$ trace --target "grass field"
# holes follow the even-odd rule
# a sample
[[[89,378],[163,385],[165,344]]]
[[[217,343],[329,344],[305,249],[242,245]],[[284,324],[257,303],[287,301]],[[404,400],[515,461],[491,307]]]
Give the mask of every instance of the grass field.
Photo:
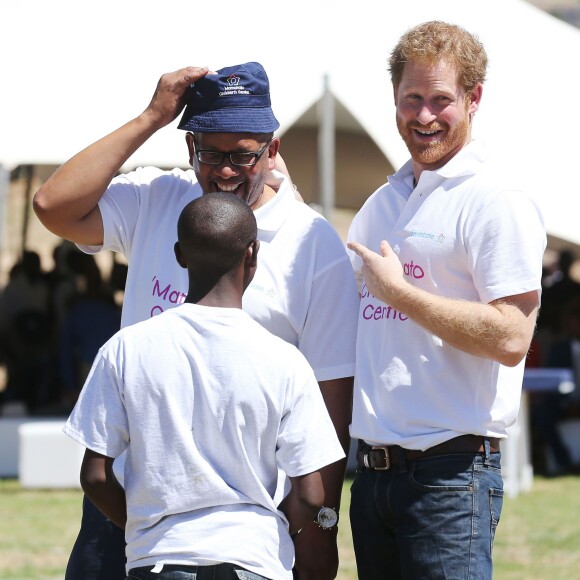
[[[526,580],[530,579],[565,580],[580,579],[580,477],[536,478],[531,492],[504,501],[504,508],[495,543],[495,578],[499,580]],[[79,527],[81,504],[81,492],[77,490],[56,491],[22,490],[15,480],[0,480],[0,580],[62,580],[67,559]],[[356,580],[357,576],[348,525],[349,482],[346,483],[341,512],[342,524],[339,534],[341,564],[338,580]]]

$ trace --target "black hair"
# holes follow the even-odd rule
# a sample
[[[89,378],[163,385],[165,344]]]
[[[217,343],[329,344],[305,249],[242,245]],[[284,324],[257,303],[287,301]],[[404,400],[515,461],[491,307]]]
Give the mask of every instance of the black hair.
[[[216,282],[219,278],[233,269],[244,258],[246,250],[257,238],[257,226],[255,216],[248,205],[233,194],[220,192],[206,194],[186,205],[180,215],[178,222],[178,239],[182,255],[186,262],[189,271],[195,273],[196,279]]]

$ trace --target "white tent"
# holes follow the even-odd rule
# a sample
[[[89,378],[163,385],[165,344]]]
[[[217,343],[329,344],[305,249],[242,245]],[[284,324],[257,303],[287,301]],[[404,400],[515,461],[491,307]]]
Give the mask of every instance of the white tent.
[[[457,23],[478,34],[489,52],[490,66],[481,108],[476,117],[475,136],[485,138],[489,149],[508,164],[542,206],[550,236],[580,245],[578,183],[571,176],[578,149],[573,122],[574,98],[580,91],[580,73],[574,59],[580,52],[580,31],[519,0],[453,0],[401,2],[382,0],[299,0],[259,3],[230,0],[200,2],[177,0],[107,0],[91,3],[74,0],[3,0],[0,6],[3,90],[0,111],[0,164],[10,169],[20,164],[59,164],[89,143],[132,118],[145,108],[161,73],[189,65],[206,65],[215,68],[252,60],[262,62],[269,74],[274,107],[283,134],[304,117],[320,99],[325,74],[339,106],[339,124],[349,122],[368,134],[396,170],[407,158],[407,152],[396,130],[387,63],[388,53],[402,32],[421,21],[436,19]],[[183,166],[186,161],[183,141],[173,125],[159,132],[130,159],[129,165]]]

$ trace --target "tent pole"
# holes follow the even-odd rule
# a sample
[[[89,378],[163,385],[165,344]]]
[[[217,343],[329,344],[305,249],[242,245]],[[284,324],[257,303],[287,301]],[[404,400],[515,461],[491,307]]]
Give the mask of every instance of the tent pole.
[[[6,241],[7,208],[8,200],[10,171],[4,166],[0,165],[0,274],[3,270],[2,265],[5,257],[4,255],[6,248]]]
[[[24,196],[24,205],[22,229],[21,248],[21,254],[23,254],[27,246],[31,201],[34,170],[34,166],[30,164],[23,167],[25,168],[26,182]]]
[[[321,198],[322,213],[330,222],[335,202],[335,122],[334,99],[329,87],[329,75],[325,74],[323,80],[323,93],[319,107],[319,126],[318,137],[319,189]]]

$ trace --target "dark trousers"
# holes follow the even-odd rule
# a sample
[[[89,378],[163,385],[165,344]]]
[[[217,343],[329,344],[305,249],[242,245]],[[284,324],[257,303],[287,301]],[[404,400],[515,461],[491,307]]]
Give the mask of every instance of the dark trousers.
[[[399,448],[400,457],[397,464],[389,470],[376,470],[359,467],[351,489],[350,517],[359,580],[414,580],[419,579],[488,580],[492,578],[492,546],[502,507],[503,491],[499,453],[486,454],[464,453],[441,455],[408,462]]]
[[[115,525],[102,514],[85,495],[83,501],[83,511],[80,531],[75,543],[66,568],[65,580],[124,580],[126,576],[125,567],[126,563],[124,531]]]
[[[219,565],[203,566],[164,565],[161,571],[156,572],[152,572],[152,566],[134,568],[130,570],[127,580],[268,580],[267,578],[247,570],[237,565],[229,563],[224,563]]]

